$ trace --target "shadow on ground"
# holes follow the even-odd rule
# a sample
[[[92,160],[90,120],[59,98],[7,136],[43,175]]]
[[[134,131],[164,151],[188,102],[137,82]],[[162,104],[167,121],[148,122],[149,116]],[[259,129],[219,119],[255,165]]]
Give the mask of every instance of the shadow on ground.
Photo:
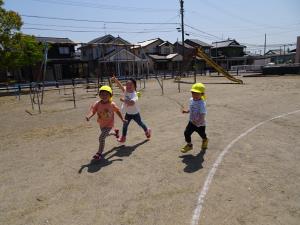
[[[112,148],[112,149],[104,153],[103,154],[104,159],[98,160],[92,159],[88,164],[82,165],[78,172],[79,174],[82,173],[83,169],[86,168],[87,168],[87,172],[92,173],[98,172],[101,168],[105,167],[112,164],[113,162],[118,161],[122,161],[124,160],[120,158],[127,157],[129,157],[138,147],[146,143],[149,140],[145,140],[132,146],[127,146],[123,145],[116,147]],[[116,159],[111,159],[115,157],[121,157]]]
[[[184,172],[191,173],[195,172],[203,168],[202,163],[203,165],[204,160],[204,156],[206,152],[206,150],[201,150],[196,156],[192,155],[183,155],[179,157],[182,158],[182,162],[186,164],[186,167],[184,168]]]

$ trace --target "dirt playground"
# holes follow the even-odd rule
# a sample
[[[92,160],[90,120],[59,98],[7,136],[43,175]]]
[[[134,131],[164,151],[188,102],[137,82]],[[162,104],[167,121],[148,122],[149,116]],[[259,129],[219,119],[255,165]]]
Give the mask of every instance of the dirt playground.
[[[272,77],[243,77],[244,85],[231,84],[225,78],[211,77],[197,77],[197,81],[205,83],[207,90],[207,130],[209,145],[205,152],[201,151],[201,139],[194,133],[192,137],[194,149],[186,154],[180,153],[180,149],[185,143],[183,133],[188,121],[188,115],[180,112],[180,104],[188,105],[191,84],[182,83],[180,94],[173,80],[164,80],[164,96],[156,80],[148,80],[139,100],[142,118],[152,128],[153,134],[150,141],[146,141],[143,131],[134,122],[129,125],[127,141],[124,145],[119,144],[113,136],[106,138],[105,159],[98,163],[91,160],[93,154],[97,151],[99,130],[95,117],[89,122],[85,121],[85,115],[90,105],[97,100],[94,93],[88,93],[82,88],[76,88],[77,109],[73,108],[71,89],[67,89],[66,93],[55,90],[46,92],[41,114],[38,114],[37,104],[32,112],[29,95],[22,95],[20,101],[14,96],[0,97],[0,225],[7,225],[196,225],[192,223],[203,225],[298,225],[300,220],[300,110],[300,80],[300,76],[274,76]],[[209,175],[212,181],[206,190],[202,190]],[[204,193],[203,200],[199,206],[198,200],[200,193]],[[120,106],[119,95],[115,94],[114,101]],[[216,164],[217,158],[227,150],[221,161]],[[120,128],[121,122],[116,116],[116,126]],[[183,80],[190,83],[193,78],[187,78]],[[194,210],[201,208],[201,214]]]

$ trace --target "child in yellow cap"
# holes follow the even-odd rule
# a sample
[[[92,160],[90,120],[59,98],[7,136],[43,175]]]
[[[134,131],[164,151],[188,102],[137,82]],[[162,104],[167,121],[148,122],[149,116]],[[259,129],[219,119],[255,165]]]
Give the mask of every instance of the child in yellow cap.
[[[108,86],[103,86],[99,89],[99,93],[100,101],[97,101],[91,106],[89,111],[86,116],[86,120],[88,121],[97,113],[98,117],[97,121],[100,127],[101,132],[99,138],[99,146],[98,151],[93,157],[94,159],[99,160],[103,158],[102,153],[104,149],[106,137],[110,135],[110,132],[114,126],[114,113],[116,113],[124,123],[125,121],[118,107],[112,100],[113,93],[111,88]],[[115,133],[116,137],[118,134],[118,130],[115,130],[116,134]]]
[[[189,108],[188,110],[183,109],[181,113],[188,113],[190,114],[189,118],[189,122],[184,132],[185,140],[187,143],[186,145],[182,147],[181,152],[185,153],[193,149],[193,145],[191,140],[191,136],[193,132],[197,132],[200,136],[202,139],[202,150],[206,150],[208,145],[208,139],[205,131],[206,127],[206,124],[205,117],[207,113],[206,107],[205,94],[205,86],[201,83],[197,83],[193,85],[191,90],[192,98],[190,99]]]

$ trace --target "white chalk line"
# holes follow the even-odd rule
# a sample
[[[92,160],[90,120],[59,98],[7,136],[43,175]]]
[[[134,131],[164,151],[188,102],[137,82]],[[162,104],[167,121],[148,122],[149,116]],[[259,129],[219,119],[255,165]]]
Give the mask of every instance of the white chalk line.
[[[217,170],[224,157],[231,147],[238,141],[243,137],[247,135],[254,130],[259,127],[266,123],[276,119],[300,112],[300,110],[295,110],[297,111],[294,111],[279,115],[272,118],[259,123],[256,125],[252,127],[240,135],[228,144],[219,155],[217,158],[208,174],[203,187],[198,197],[198,199],[196,207],[192,218],[191,225],[198,225],[200,220],[201,212],[203,208],[203,204],[206,196],[208,192],[210,185]]]

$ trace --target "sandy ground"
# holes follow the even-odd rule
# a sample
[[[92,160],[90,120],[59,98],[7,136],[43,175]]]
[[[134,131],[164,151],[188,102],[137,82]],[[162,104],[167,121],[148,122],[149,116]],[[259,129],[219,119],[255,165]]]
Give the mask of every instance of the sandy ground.
[[[129,126],[128,139],[125,145],[118,144],[113,136],[106,140],[105,160],[97,164],[90,159],[97,149],[99,129],[95,119],[89,122],[84,121],[84,117],[89,105],[96,100],[94,93],[86,93],[84,89],[77,89],[77,108],[74,110],[69,89],[65,95],[56,91],[46,92],[45,103],[42,107],[42,114],[38,114],[36,109],[31,116],[25,110],[32,111],[29,96],[21,96],[20,102],[14,97],[0,97],[0,224],[8,225],[175,225],[190,224],[200,191],[215,160],[225,147],[239,135],[260,122],[281,114],[300,109],[300,76],[277,77],[243,78],[245,85],[228,84],[224,78],[197,77],[199,81],[206,83],[208,100],[207,133],[210,139],[208,151],[200,152],[201,141],[197,135],[193,134],[194,150],[186,154],[181,154],[179,150],[184,143],[183,132],[189,117],[180,113],[179,103],[188,104],[190,84],[181,84],[181,93],[178,93],[177,84],[170,80],[164,81],[165,95],[161,96],[159,85],[155,80],[148,81],[140,99],[141,113],[144,120],[153,130],[153,138],[147,142],[141,128],[133,123]],[[300,220],[300,112],[264,124],[234,144],[218,168],[205,200],[199,224],[212,225],[298,225]],[[117,126],[122,125],[117,117]],[[117,96],[114,100],[119,104]]]

